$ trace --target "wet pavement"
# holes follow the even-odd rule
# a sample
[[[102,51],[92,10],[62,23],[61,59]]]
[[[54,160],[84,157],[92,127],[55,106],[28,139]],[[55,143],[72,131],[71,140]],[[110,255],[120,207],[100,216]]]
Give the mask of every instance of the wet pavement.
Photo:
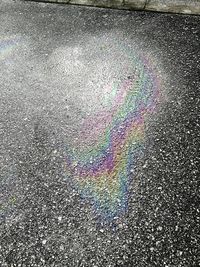
[[[0,266],[55,266],[64,267],[84,266],[88,267],[159,266],[196,266],[200,264],[199,251],[200,247],[199,232],[200,223],[199,204],[199,163],[200,157],[198,147],[200,132],[199,120],[200,114],[199,69],[200,17],[194,16],[162,14],[113,10],[4,0],[0,4],[0,85],[1,91],[0,110],[1,114],[0,187]]]

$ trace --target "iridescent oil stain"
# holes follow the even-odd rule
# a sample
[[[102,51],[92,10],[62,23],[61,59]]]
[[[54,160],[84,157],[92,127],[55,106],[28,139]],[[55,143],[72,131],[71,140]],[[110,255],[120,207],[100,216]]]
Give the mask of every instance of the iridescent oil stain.
[[[3,61],[7,60],[11,57],[13,56],[14,50],[18,45],[21,41],[21,38],[17,36],[6,36],[5,38],[1,37],[0,40],[0,60]]]
[[[160,100],[160,91],[161,83],[156,65],[151,57],[147,55],[143,55],[137,50],[133,51],[123,46],[119,45],[119,47],[128,59],[128,70],[130,65],[132,70],[131,75],[125,77],[119,82],[114,82],[105,85],[104,104],[101,111],[94,112],[87,117],[82,124],[77,144],[72,147],[68,145],[66,149],[66,168],[68,181],[79,193],[84,198],[90,200],[94,211],[103,221],[111,221],[116,217],[123,216],[126,212],[128,208],[128,202],[130,191],[129,189],[131,181],[135,178],[135,169],[144,152],[145,138],[145,123],[150,115],[156,112],[157,105]]]

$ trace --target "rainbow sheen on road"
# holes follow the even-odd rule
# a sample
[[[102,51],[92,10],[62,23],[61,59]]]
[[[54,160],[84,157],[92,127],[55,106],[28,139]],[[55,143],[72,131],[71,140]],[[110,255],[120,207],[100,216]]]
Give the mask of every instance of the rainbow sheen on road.
[[[11,36],[7,37],[7,36],[5,37],[1,37],[0,40],[0,60],[3,61],[7,60],[8,59],[13,56],[14,51],[15,49],[21,41],[21,38],[18,36]]]
[[[147,55],[141,55],[139,51],[133,51],[127,48],[121,47],[122,53],[124,53],[128,59],[127,69],[131,70],[131,75],[126,76],[119,82],[114,82],[105,85],[105,94],[101,111],[94,112],[84,119],[76,145],[71,146],[69,144],[66,149],[66,164],[67,178],[70,183],[80,194],[84,198],[90,200],[95,213],[103,220],[111,220],[116,217],[122,216],[128,210],[128,202],[130,191],[130,184],[136,175],[136,170],[139,161],[144,153],[145,137],[145,122],[152,113],[155,113],[160,97],[160,91],[161,83],[156,66],[152,58]]]

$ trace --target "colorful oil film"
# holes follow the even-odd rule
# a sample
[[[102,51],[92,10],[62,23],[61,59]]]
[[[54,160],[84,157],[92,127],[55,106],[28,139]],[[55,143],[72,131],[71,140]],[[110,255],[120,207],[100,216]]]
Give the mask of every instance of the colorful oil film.
[[[0,40],[0,60],[3,61],[4,61],[10,58],[11,56],[12,58],[12,54],[14,50],[17,46],[21,40],[20,41],[20,37],[16,36],[12,36],[8,37],[4,37],[6,38],[1,37]]]
[[[90,200],[95,213],[103,220],[111,220],[116,217],[122,216],[128,210],[128,201],[130,193],[130,183],[134,182],[136,168],[144,152],[145,140],[145,123],[150,115],[156,111],[160,97],[160,90],[161,84],[156,65],[150,56],[142,55],[137,51],[132,51],[123,48],[123,52],[128,57],[129,63],[132,69],[132,74],[125,77],[118,83],[112,83],[113,86],[106,85],[108,94],[104,98],[104,106],[100,112],[94,113],[88,116],[84,121],[80,131],[80,137],[76,146],[66,148],[66,162],[67,178],[71,185],[80,193],[81,197]]]

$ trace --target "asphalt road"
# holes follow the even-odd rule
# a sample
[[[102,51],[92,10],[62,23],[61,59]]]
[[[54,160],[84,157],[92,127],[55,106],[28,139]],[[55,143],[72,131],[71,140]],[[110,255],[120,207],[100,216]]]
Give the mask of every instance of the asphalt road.
[[[199,251],[200,247],[199,231],[200,227],[199,200],[199,164],[200,156],[198,148],[200,134],[199,117],[200,96],[199,87],[200,56],[199,52],[200,30],[200,17],[196,16],[162,14],[113,10],[4,0],[0,4],[0,106],[1,122],[0,133],[1,137],[0,162],[0,266],[50,266],[68,267],[83,266],[104,267],[142,266],[188,267],[200,265]]]

